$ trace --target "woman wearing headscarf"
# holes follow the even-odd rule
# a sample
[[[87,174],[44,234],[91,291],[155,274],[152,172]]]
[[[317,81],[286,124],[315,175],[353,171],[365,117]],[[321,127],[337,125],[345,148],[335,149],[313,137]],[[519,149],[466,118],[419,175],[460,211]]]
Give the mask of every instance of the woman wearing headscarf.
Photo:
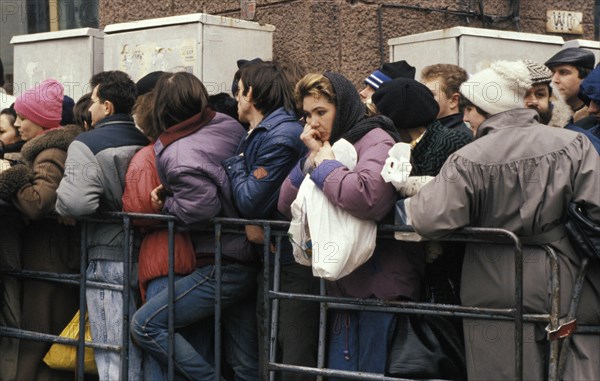
[[[0,198],[11,202],[19,209],[27,223],[23,233],[21,257],[23,269],[59,273],[79,273],[79,235],[76,228],[58,224],[56,220],[43,219],[53,211],[57,196],[56,191],[65,171],[65,163],[68,146],[82,130],[74,125],[60,127],[64,88],[57,80],[47,79],[37,86],[24,92],[16,101],[14,107],[17,114],[15,125],[25,143],[21,150],[23,164],[15,165],[0,174]],[[70,321],[78,308],[78,288],[41,280],[23,280],[21,329],[58,335]],[[65,380],[65,373],[52,370],[41,361],[50,347],[49,343],[21,340],[19,354],[17,380]]]
[[[297,84],[295,94],[298,105],[304,112],[306,124],[301,138],[309,150],[308,156],[300,161],[283,184],[278,205],[279,211],[291,217],[290,207],[306,174],[310,172],[310,177],[332,204],[360,219],[382,221],[392,209],[397,194],[392,184],[384,181],[380,174],[390,149],[400,138],[391,120],[381,115],[366,117],[366,109],[352,83],[339,73],[327,72],[323,74],[308,74]],[[391,300],[418,300],[424,268],[424,254],[418,244],[406,243],[399,251],[399,244],[390,240],[378,239],[374,253],[368,261],[350,274],[334,282],[327,282],[328,295]],[[384,373],[389,345],[395,326],[395,314],[378,312],[337,310],[330,313],[329,332],[328,367],[342,370]],[[357,153],[357,163],[352,171],[336,159],[331,146],[342,138],[353,145]]]

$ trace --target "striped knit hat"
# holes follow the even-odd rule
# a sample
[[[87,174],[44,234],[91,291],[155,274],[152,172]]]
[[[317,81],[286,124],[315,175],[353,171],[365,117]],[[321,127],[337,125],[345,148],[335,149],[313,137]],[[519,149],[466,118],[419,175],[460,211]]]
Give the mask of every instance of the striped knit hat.
[[[409,65],[405,60],[389,63],[384,63],[380,69],[375,71],[366,78],[364,82],[375,90],[376,90],[384,83],[397,78],[403,78],[414,79],[416,71],[414,67]]]
[[[529,72],[531,80],[533,85],[551,82],[553,73],[548,67],[544,65],[531,60],[523,60]]]

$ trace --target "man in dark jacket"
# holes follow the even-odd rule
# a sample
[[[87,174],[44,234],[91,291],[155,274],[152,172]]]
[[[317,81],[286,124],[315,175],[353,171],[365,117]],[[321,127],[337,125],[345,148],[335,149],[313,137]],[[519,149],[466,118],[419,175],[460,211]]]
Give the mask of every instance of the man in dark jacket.
[[[537,110],[540,117],[540,123],[553,127],[564,128],[583,134],[591,141],[596,151],[600,153],[600,136],[592,134],[592,129],[588,130],[582,128],[571,122],[570,109],[563,100],[552,95],[552,86],[550,85],[553,73],[545,66],[530,60],[523,60],[528,69],[532,83],[532,87],[526,91],[525,98],[525,107]],[[589,106],[589,101],[585,103]]]
[[[237,84],[238,115],[241,122],[249,124],[249,133],[240,143],[236,156],[226,160],[224,164],[232,185],[234,201],[242,217],[249,219],[281,219],[276,207],[281,185],[298,160],[307,152],[299,137],[303,130],[295,113],[292,81],[288,73],[277,63],[255,61],[243,66],[236,74]],[[280,361],[286,364],[309,366],[316,366],[316,357],[318,322],[318,303],[282,301],[280,303],[279,345]],[[318,293],[318,283],[312,275],[310,268],[295,263],[289,243],[285,242],[282,248],[281,290],[286,292],[301,293]],[[262,252],[264,235],[260,226],[246,226],[248,240],[261,245],[256,248]],[[282,377],[287,380],[306,380],[315,379],[305,375],[290,373]],[[259,292],[258,314],[262,317],[264,306]],[[267,333],[259,326],[262,337]],[[264,343],[261,337],[258,344]],[[264,355],[262,349],[258,355]]]
[[[561,50],[545,62],[546,66],[551,69],[553,73],[552,80],[553,85],[565,101],[572,108],[573,114],[572,123],[584,129],[590,128],[594,123],[594,117],[589,117],[587,108],[585,104],[578,96],[580,84],[594,68],[595,58],[593,53],[587,49],[579,48],[567,48]]]
[[[468,75],[464,69],[456,65],[448,64],[435,64],[423,68],[421,72],[421,82],[430,89],[440,107],[440,109],[436,119],[446,128],[455,129],[462,132],[472,138],[472,132],[463,121],[463,114],[459,104],[459,100],[460,96],[459,91],[460,85],[468,79]]]
[[[128,165],[135,152],[150,142],[136,127],[130,114],[135,101],[136,93],[135,84],[126,73],[118,71],[96,73],[90,81],[93,87],[92,102],[90,108],[93,130],[80,134],[71,144],[68,149],[64,176],[57,190],[56,212],[62,216],[79,218],[100,211],[106,212],[121,211],[123,188]],[[121,224],[99,223],[89,223],[87,237],[89,261],[86,278],[91,281],[123,285],[123,278],[130,279],[130,274],[124,274],[124,236]],[[122,291],[94,288],[87,288],[86,296],[93,341],[97,343],[118,345],[122,344],[123,307]],[[100,380],[120,380],[120,353],[95,348],[95,357]],[[138,349],[130,344],[129,362],[129,380],[138,380],[141,372],[141,355]],[[135,311],[132,297],[130,313]],[[131,274],[138,274],[132,269]],[[135,280],[130,284],[138,284]]]

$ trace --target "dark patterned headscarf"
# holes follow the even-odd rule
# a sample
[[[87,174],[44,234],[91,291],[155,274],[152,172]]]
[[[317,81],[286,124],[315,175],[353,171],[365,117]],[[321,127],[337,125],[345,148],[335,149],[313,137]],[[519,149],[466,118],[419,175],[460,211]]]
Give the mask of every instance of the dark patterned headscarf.
[[[380,128],[387,132],[396,142],[400,141],[400,137],[396,130],[392,121],[387,117],[380,115],[370,117],[366,117],[366,108],[353,84],[341,74],[333,72],[325,72],[324,75],[331,83],[336,95],[336,114],[329,142],[333,145],[339,139],[344,138],[352,144],[354,144],[370,131],[376,128]]]

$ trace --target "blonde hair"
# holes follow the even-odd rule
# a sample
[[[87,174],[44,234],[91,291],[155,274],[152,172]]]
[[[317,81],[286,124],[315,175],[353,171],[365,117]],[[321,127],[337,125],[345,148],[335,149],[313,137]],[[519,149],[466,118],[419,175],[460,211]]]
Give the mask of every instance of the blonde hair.
[[[422,80],[431,80],[438,79],[443,82],[445,88],[439,89],[443,91],[447,98],[451,98],[454,93],[459,93],[459,89],[462,83],[468,80],[468,75],[466,71],[459,66],[451,64],[437,64],[433,65],[427,66],[421,70],[421,76]]]
[[[304,98],[311,95],[316,98],[323,97],[330,103],[336,106],[336,95],[330,80],[321,74],[311,73],[304,76],[296,85],[294,93],[297,109],[302,110],[303,102]]]
[[[365,103],[364,101],[364,103],[366,107],[366,116],[368,117],[377,115],[381,115],[380,114],[375,104],[370,97]]]

